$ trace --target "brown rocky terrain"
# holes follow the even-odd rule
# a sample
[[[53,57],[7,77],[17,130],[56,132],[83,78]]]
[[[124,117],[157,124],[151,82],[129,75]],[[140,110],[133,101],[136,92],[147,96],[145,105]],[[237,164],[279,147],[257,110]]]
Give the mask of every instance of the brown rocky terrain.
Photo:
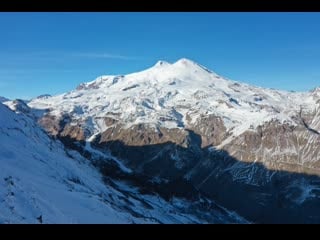
[[[277,121],[270,121],[254,129],[247,130],[219,149],[214,148],[230,136],[219,117],[208,115],[198,119],[194,125],[190,124],[183,129],[179,128],[155,128],[146,124],[138,124],[126,129],[118,119],[108,117],[104,119],[108,128],[92,142],[92,146],[102,151],[109,151],[137,173],[143,174],[149,178],[159,177],[174,182],[181,178],[190,183],[197,189],[210,196],[221,204],[225,204],[229,208],[237,211],[244,216],[253,221],[272,222],[275,215],[269,215],[270,209],[276,209],[280,214],[276,214],[279,222],[288,222],[290,217],[293,222],[308,221],[303,214],[297,215],[292,209],[297,203],[301,197],[300,183],[310,184],[318,181],[316,177],[320,175],[319,164],[319,134],[307,128],[297,115],[297,125],[295,126]],[[69,120],[63,121],[47,114],[38,121],[49,133],[62,139],[76,142],[85,140],[85,126],[82,121],[77,124]],[[307,214],[318,213],[314,208],[309,206],[315,200],[307,199],[301,203]],[[297,186],[288,187],[283,181],[297,181]],[[241,194],[241,199],[232,199],[233,194]],[[292,190],[297,192],[295,197],[290,198],[286,197],[291,194]],[[313,122],[305,117],[306,122]]]

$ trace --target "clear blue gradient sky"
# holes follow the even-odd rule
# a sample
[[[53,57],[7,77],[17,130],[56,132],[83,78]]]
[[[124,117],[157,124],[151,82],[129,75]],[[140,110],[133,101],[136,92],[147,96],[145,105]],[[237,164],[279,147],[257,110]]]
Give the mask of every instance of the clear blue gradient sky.
[[[74,89],[79,83],[90,81],[103,74],[124,74],[141,70],[150,67],[158,60],[173,62],[183,57],[191,59],[228,78],[260,86],[287,90],[306,91],[320,85],[320,13],[0,13],[0,96],[12,98],[28,98],[47,93],[56,94]]]

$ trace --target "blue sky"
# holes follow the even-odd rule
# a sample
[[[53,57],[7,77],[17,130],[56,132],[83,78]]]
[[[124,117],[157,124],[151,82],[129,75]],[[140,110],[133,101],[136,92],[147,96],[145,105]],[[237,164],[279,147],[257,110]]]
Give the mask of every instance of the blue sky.
[[[74,89],[79,83],[90,81],[103,74],[124,74],[141,70],[151,66],[158,60],[173,62],[183,57],[191,59],[228,78],[260,86],[288,90],[305,91],[320,85],[320,13],[0,13],[0,95],[12,98],[28,98],[47,93],[56,94]]]

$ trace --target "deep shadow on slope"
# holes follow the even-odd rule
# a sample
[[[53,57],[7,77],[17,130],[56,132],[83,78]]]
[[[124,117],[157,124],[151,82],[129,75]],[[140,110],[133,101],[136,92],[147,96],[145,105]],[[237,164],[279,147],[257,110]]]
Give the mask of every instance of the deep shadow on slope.
[[[96,147],[110,150],[112,154],[122,160],[128,166],[134,170],[134,174],[127,174],[115,171],[108,166],[100,169],[107,176],[112,176],[125,180],[130,180],[143,187],[145,192],[157,192],[167,199],[177,196],[194,199],[201,193],[211,198],[223,206],[238,213],[250,221],[261,223],[320,223],[320,207],[318,197],[320,193],[320,180],[318,176],[282,171],[274,171],[268,169],[260,163],[246,163],[234,158],[224,151],[205,148],[201,148],[201,137],[189,130],[190,144],[185,148],[171,142],[160,144],[137,146],[128,146],[120,141],[99,142],[99,137],[95,143]],[[305,191],[309,185],[315,186],[312,191],[313,197],[303,201]],[[167,180],[156,184],[155,178]]]
[[[145,195],[158,195],[170,204],[174,204],[174,197],[186,199],[190,205],[186,206],[182,205],[176,206],[183,213],[190,214],[198,217],[205,222],[224,223],[246,223],[247,221],[235,214],[231,214],[228,210],[218,205],[208,196],[202,193],[195,188],[191,182],[187,181],[182,177],[177,177],[173,180],[169,181],[162,180],[153,182],[154,178],[141,172],[130,172],[123,171],[116,161],[114,161],[106,155],[105,157],[95,155],[84,149],[85,143],[83,142],[76,141],[68,136],[59,139],[65,144],[67,148],[76,150],[90,161],[103,175],[103,179],[107,186],[110,186],[120,191],[125,197],[122,199],[128,202],[129,206],[124,206],[126,210],[130,212],[137,217],[145,217],[137,214],[131,202],[125,199],[128,198],[133,198],[135,199],[148,209],[154,209],[151,205],[141,197],[132,192],[122,188],[118,181],[125,182],[127,186],[136,187],[139,193]],[[68,151],[66,153],[68,156]]]

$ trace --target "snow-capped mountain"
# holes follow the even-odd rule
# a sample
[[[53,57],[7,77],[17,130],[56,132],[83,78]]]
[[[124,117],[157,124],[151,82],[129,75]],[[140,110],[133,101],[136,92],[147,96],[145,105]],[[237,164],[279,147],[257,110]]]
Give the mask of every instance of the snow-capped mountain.
[[[124,172],[129,171],[140,175],[153,182],[167,182],[171,186],[165,195],[169,198],[176,195],[188,197],[189,187],[182,187],[185,183],[190,185],[203,194],[254,222],[320,222],[319,194],[320,184],[320,149],[319,140],[320,122],[319,118],[320,88],[307,92],[290,92],[262,88],[227,79],[188,59],[181,59],[172,64],[161,60],[150,68],[143,71],[126,75],[113,76],[109,75],[101,76],[91,82],[80,84],[75,90],[59,95],[33,99],[27,104],[42,127],[51,135],[61,140],[67,147],[75,150],[90,159],[95,155],[111,157]],[[6,102],[12,109],[17,110],[15,102]],[[156,191],[163,192],[163,186]],[[299,208],[304,211],[295,211]]]
[[[244,219],[204,198],[200,198],[198,203],[179,198],[174,198],[169,202],[157,195],[149,194],[141,194],[139,188],[118,180],[103,177],[90,161],[77,152],[66,148],[62,143],[51,138],[36,124],[27,108],[18,108],[23,110],[16,113],[12,111],[6,106],[0,103],[0,161],[1,165],[0,178],[0,223],[191,223],[214,222],[247,222]],[[201,204],[207,204],[207,208],[213,207],[211,213],[207,214]],[[22,104],[16,100],[15,106]],[[188,210],[193,204],[193,211]]]
[[[139,123],[147,124],[153,127],[182,128],[196,122],[201,115],[213,114],[221,118],[227,130],[234,136],[239,135],[246,130],[277,118],[282,122],[286,121],[295,124],[291,117],[300,110],[302,98],[306,105],[315,106],[315,99],[305,93],[296,93],[260,88],[229,80],[217,75],[206,68],[188,59],[181,59],[173,64],[162,61],[157,62],[153,67],[137,73],[115,76],[102,76],[93,81],[79,85],[76,90],[58,96],[35,99],[28,105],[32,107],[42,109],[53,109],[52,114],[58,116],[71,113],[77,120],[92,121],[92,125],[87,127],[92,137],[95,133],[104,131],[109,127],[100,119],[110,115],[124,122],[124,127],[128,128]]]
[[[143,71],[123,76],[102,76],[91,82],[82,84],[75,90],[58,96],[34,99],[28,105],[33,108],[48,111],[46,117],[42,119],[43,123],[52,122],[47,118],[63,119],[70,121],[69,128],[62,132],[62,134],[76,136],[77,140],[92,142],[99,134],[106,133],[117,125],[121,126],[121,130],[133,131],[140,123],[158,133],[163,129],[184,132],[188,128],[201,136],[201,147],[208,147],[213,146],[217,149],[227,150],[232,155],[244,161],[260,161],[272,168],[267,159],[262,156],[269,154],[267,148],[263,148],[258,156],[248,157],[243,155],[239,149],[229,149],[233,146],[241,144],[236,141],[258,131],[264,126],[278,124],[295,128],[303,127],[308,130],[315,129],[307,139],[317,138],[314,134],[320,127],[320,121],[317,120],[319,103],[319,89],[309,92],[289,92],[257,87],[223,78],[204,67],[188,59],[181,59],[172,64],[162,61],[157,62],[153,67]],[[158,139],[142,142],[137,139],[132,139],[130,145],[159,143]],[[312,162],[320,156],[305,156],[298,161]],[[286,151],[297,155],[300,148],[293,150],[289,147]],[[277,159],[282,152],[276,150],[271,152]]]

